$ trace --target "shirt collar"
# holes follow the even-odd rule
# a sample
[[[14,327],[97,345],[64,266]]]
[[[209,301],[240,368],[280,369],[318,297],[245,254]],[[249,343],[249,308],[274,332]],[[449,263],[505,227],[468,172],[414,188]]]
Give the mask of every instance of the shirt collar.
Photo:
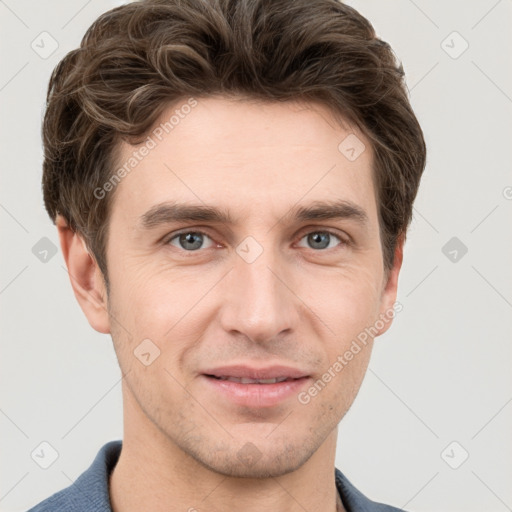
[[[73,486],[82,499],[90,504],[89,509],[99,512],[112,512],[109,493],[109,477],[119,458],[122,446],[121,440],[107,442],[99,451],[90,467],[76,480]],[[335,485],[347,512],[363,512],[392,511],[398,509],[373,502],[356,489],[339,469],[335,468]]]

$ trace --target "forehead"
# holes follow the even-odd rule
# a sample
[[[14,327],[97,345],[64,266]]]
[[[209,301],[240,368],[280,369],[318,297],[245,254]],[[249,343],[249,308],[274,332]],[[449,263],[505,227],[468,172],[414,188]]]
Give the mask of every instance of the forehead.
[[[320,201],[349,201],[367,212],[370,219],[376,211],[372,169],[373,161],[372,148],[367,138],[355,128],[337,123],[328,108],[321,104],[292,101],[278,103],[210,97],[184,100],[167,107],[142,144],[134,146],[124,143],[119,147],[117,168],[126,170],[116,187],[113,214],[120,211],[133,225],[153,206],[170,200],[216,207],[248,215],[255,213],[281,216],[292,207]]]

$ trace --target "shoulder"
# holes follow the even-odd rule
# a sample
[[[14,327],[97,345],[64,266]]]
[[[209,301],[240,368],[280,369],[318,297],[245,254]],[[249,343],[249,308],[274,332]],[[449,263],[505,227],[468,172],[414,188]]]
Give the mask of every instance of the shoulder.
[[[108,442],[99,451],[90,467],[79,476],[73,484],[57,492],[31,508],[28,512],[79,512],[84,511],[93,512],[111,512],[108,484],[108,478],[119,457],[122,445],[121,440]]]
[[[347,512],[407,512],[405,510],[388,505],[372,501],[356,488],[339,469],[335,468],[335,479],[337,488]]]

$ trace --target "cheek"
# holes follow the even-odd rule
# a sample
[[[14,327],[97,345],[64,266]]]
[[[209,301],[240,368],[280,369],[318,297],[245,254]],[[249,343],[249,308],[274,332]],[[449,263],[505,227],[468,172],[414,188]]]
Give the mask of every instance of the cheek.
[[[215,272],[200,272],[183,269],[171,269],[166,266],[155,267],[146,263],[146,265],[135,264],[123,269],[125,275],[117,275],[112,287],[117,293],[112,297],[116,307],[118,320],[134,338],[132,343],[136,345],[146,338],[152,340],[165,355],[167,360],[193,344],[199,337],[204,324],[213,310],[210,306],[209,290],[213,288],[219,277]],[[119,333],[123,338],[127,338],[125,330]]]
[[[369,267],[357,267],[353,266],[340,269],[334,269],[326,274],[325,270],[315,273],[310,273],[307,279],[301,278],[302,297],[306,297],[304,301],[329,328],[336,337],[337,343],[348,341],[373,322],[378,315],[380,303],[380,289],[376,284],[379,278],[378,271]]]

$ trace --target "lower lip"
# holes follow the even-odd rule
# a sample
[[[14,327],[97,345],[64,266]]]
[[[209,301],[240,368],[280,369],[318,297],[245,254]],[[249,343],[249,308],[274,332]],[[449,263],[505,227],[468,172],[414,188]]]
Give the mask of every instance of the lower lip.
[[[289,381],[277,382],[273,384],[244,384],[226,380],[222,380],[202,375],[202,379],[218,393],[220,393],[236,405],[250,407],[271,407],[279,404],[292,396],[296,396],[305,385],[310,381],[310,377],[305,377]]]

